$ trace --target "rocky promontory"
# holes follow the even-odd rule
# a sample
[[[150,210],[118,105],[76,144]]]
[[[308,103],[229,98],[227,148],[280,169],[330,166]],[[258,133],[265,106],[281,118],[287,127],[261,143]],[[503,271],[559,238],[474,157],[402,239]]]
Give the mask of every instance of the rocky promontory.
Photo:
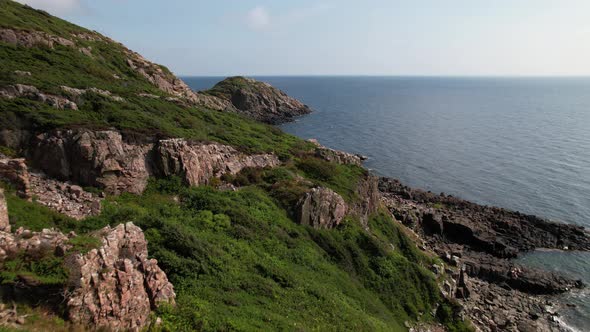
[[[237,112],[255,120],[272,124],[278,124],[291,121],[296,117],[313,112],[308,106],[289,96],[285,93],[267,83],[248,78],[239,77],[230,77],[218,83],[211,89],[203,92],[204,94],[216,97],[231,103]]]

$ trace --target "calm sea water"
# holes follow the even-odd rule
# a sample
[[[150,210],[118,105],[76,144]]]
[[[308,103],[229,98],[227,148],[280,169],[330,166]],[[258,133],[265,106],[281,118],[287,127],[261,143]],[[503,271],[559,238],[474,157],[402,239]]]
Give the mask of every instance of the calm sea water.
[[[500,206],[561,221],[590,227],[590,78],[416,78],[394,77],[256,77],[281,89],[312,107],[316,112],[281,127],[286,131],[303,138],[315,138],[327,146],[365,155],[370,158],[365,165],[379,174],[398,178],[408,185],[454,195],[483,204]],[[560,271],[590,282],[590,255],[586,253],[537,252],[522,259],[528,264]],[[590,330],[590,296],[587,291],[566,296],[563,300],[578,306],[564,310],[564,321],[580,330]],[[207,89],[222,78],[199,77],[184,79],[195,90]]]

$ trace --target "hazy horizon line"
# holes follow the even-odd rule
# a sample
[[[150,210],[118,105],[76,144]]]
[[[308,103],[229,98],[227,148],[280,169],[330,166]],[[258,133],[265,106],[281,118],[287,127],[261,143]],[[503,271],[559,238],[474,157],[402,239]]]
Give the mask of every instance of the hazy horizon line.
[[[176,74],[180,77],[236,77],[240,76],[245,77],[388,77],[411,78],[590,78],[590,74],[576,75],[492,75],[425,75],[417,74],[413,75],[379,74],[224,74],[207,75],[191,74]]]

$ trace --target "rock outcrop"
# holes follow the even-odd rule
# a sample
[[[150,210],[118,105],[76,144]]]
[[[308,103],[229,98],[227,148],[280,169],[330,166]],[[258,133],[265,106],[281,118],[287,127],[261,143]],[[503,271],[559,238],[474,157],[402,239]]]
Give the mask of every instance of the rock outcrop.
[[[72,256],[68,263],[70,274],[69,284],[72,294],[67,300],[68,314],[71,322],[116,330],[124,330],[139,331],[148,323],[150,312],[164,303],[174,304],[175,296],[173,286],[168,280],[165,273],[159,268],[155,259],[148,259],[147,243],[141,229],[131,223],[118,225],[114,228],[107,227],[100,231],[103,235],[102,246],[83,255]]]
[[[212,177],[219,177],[225,173],[235,174],[245,167],[272,167],[280,164],[279,158],[271,154],[246,155],[229,146],[213,143],[190,142],[183,139],[168,139],[156,141],[126,141],[118,131],[67,130],[42,134],[37,136],[29,148],[28,154],[34,166],[50,176],[64,181],[70,180],[76,183],[103,188],[109,193],[118,194],[123,192],[142,193],[150,176],[180,176],[190,185],[207,184]]]
[[[78,110],[77,104],[66,98],[50,94],[43,93],[33,86],[20,84],[16,84],[0,88],[0,98],[5,98],[9,99],[18,98],[25,98],[42,102],[47,104],[55,108],[60,109]]]
[[[515,257],[518,252],[542,248],[590,250],[590,233],[580,226],[549,221],[538,217],[495,207],[483,206],[454,197],[442,194],[438,195],[417,189],[410,188],[393,179],[381,178],[379,184],[379,188],[386,198],[390,199],[392,211],[397,218],[408,223],[417,223],[422,231],[431,235],[438,233],[445,241],[466,245],[475,250],[486,252],[497,257],[506,258]]]
[[[139,331],[149,323],[150,313],[164,303],[174,305],[176,296],[172,285],[168,280],[166,274],[158,267],[156,259],[148,259],[147,242],[141,229],[130,223],[113,228],[107,227],[95,235],[102,237],[102,244],[100,248],[92,250],[86,254],[70,253],[72,246],[69,241],[77,236],[72,232],[67,236],[56,230],[46,228],[40,232],[32,232],[21,227],[14,233],[0,231],[0,263],[21,255],[28,257],[42,257],[50,252],[57,257],[65,257],[65,265],[69,272],[69,279],[62,294],[67,304],[67,311],[70,321],[75,324],[116,331]],[[37,286],[37,280],[23,276],[19,283],[22,288]]]
[[[86,89],[79,89],[66,86],[59,87],[67,94],[80,103],[82,95],[89,93],[93,93],[110,99],[114,101],[120,102],[124,102],[126,100],[119,96],[113,94],[109,91],[100,89],[93,87]]]
[[[11,231],[11,227],[9,221],[8,209],[6,199],[4,193],[4,189],[0,188],[0,232],[9,232]]]
[[[351,208],[352,212],[359,216],[361,223],[368,229],[368,222],[370,215],[376,212],[380,205],[380,198],[381,196],[378,187],[378,177],[367,173],[363,176],[362,176],[357,184],[356,193],[356,198],[351,204]]]
[[[25,159],[21,158],[9,158],[0,154],[0,179],[9,183],[14,186],[17,191],[18,195],[23,198],[30,198],[30,178]]]
[[[297,205],[297,218],[299,223],[311,226],[317,229],[330,229],[339,225],[348,212],[348,206],[342,197],[330,189],[321,187],[313,188],[302,197]]]
[[[342,151],[332,149],[324,146],[320,144],[317,140],[313,139],[309,139],[308,141],[316,146],[315,151],[316,156],[327,161],[347,165],[353,165],[360,166],[362,165],[362,161],[366,159],[366,157]]]
[[[465,272],[470,276],[532,294],[552,294],[561,293],[573,288],[583,286],[580,281],[572,280],[554,273],[520,266],[509,259],[517,257],[519,253],[537,248],[547,248],[562,249],[566,247],[586,250],[590,250],[590,234],[581,227],[553,222],[536,217],[494,207],[482,206],[450,196],[434,194],[402,185],[398,180],[381,178],[379,184],[385,204],[396,218],[422,235],[429,247],[452,266],[465,267]]]
[[[84,185],[104,188],[108,193],[117,194],[124,192],[141,193],[145,189],[150,174],[148,154],[153,147],[152,143],[142,143],[132,144],[124,142],[121,133],[114,131],[68,130],[42,134],[37,136],[29,148],[28,154],[33,163],[34,167],[43,171],[48,175],[63,181],[71,181]]]
[[[483,206],[443,194],[439,195],[405,186],[395,179],[381,178],[378,183],[383,202],[397,219],[421,235],[424,242],[421,248],[433,250],[450,266],[444,270],[454,278],[443,283],[443,294],[460,300],[465,313],[481,331],[563,331],[557,322],[555,314],[545,309],[548,296],[562,293],[572,289],[584,287],[582,282],[551,272],[522,266],[512,260],[522,252],[539,248],[590,250],[590,233],[578,226],[558,223],[500,208]]]
[[[0,28],[0,41],[10,44],[26,47],[36,47],[40,46],[52,48],[56,45],[71,47],[75,45],[73,41],[68,39],[46,33],[39,31],[29,31],[12,29]]]
[[[125,49],[127,57],[127,63],[131,69],[135,71],[147,79],[148,81],[159,89],[173,96],[178,99],[167,99],[170,101],[178,102],[186,106],[195,105],[200,105],[214,110],[225,111],[236,111],[230,102],[213,96],[195,92],[183,81],[164,68],[146,59],[139,54],[130,50]]]
[[[255,120],[272,124],[277,124],[290,121],[299,116],[313,112],[308,106],[266,83],[243,77],[230,77],[216,84],[212,89],[205,91],[205,94],[216,97],[231,103],[237,112]]]
[[[207,184],[211,178],[220,176],[226,173],[232,174],[236,174],[244,168],[249,167],[259,168],[279,166],[280,162],[276,156],[268,154],[251,155],[247,155],[240,153],[232,147],[215,143],[206,144],[200,143],[192,143],[184,139],[170,139],[159,141],[154,154],[156,160],[156,164],[161,176],[167,177],[174,175],[181,176],[188,185],[195,185]]]

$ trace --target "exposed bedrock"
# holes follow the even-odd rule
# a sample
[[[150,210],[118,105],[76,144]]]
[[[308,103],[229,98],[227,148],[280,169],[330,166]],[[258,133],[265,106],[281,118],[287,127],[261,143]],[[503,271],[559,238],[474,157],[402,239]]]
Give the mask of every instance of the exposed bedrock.
[[[590,233],[581,226],[554,222],[534,216],[496,207],[484,206],[454,197],[442,194],[438,195],[418,189],[413,189],[403,185],[397,179],[381,178],[379,182],[379,188],[395,214],[397,218],[408,224],[416,224],[420,230],[431,235],[440,235],[445,241],[467,245],[476,250],[483,251],[498,257],[515,257],[518,252],[532,250],[536,248],[547,248],[577,250],[590,250]]]
[[[106,328],[113,330],[125,330],[140,331],[149,321],[151,311],[164,303],[174,304],[176,296],[172,285],[168,280],[166,274],[158,267],[156,259],[148,259],[147,242],[141,229],[131,223],[117,225],[115,228],[106,227],[98,233],[102,236],[102,244],[100,248],[94,249],[83,255],[78,254],[69,257],[67,263],[70,273],[68,285],[72,292],[67,299],[68,314],[71,321],[76,323]]]
[[[590,235],[583,227],[555,222],[529,215],[500,208],[484,206],[443,194],[439,195],[405,186],[395,179],[381,178],[378,183],[383,202],[397,219],[423,236],[426,243],[440,256],[452,265],[465,267],[465,272],[470,276],[498,284],[503,287],[510,288],[533,294],[552,294],[564,292],[575,287],[583,287],[582,283],[553,273],[520,266],[512,261],[519,253],[539,248],[590,250]]]
[[[348,206],[341,196],[328,188],[318,187],[312,189],[303,196],[297,205],[297,218],[299,223],[311,226],[317,229],[330,229],[339,225],[346,215],[348,211]]]
[[[124,139],[121,133],[112,130],[96,131],[81,129],[49,132],[35,136],[25,151],[34,168],[41,170],[50,176],[65,181],[72,181],[79,184],[104,188],[108,193],[117,194],[124,192],[139,193],[143,192],[150,176],[179,176],[188,184],[193,185],[206,184],[213,177],[218,177],[228,172],[234,174],[246,167],[271,167],[281,164],[274,154],[247,155],[236,150],[232,147],[216,143],[193,142],[182,139],[150,140],[136,140]]]

